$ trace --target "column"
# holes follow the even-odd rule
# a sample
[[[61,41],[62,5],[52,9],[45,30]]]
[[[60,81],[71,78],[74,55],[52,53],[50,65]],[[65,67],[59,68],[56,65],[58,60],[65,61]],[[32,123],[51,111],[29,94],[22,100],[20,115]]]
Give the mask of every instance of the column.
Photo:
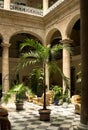
[[[63,73],[68,79],[68,86],[66,84],[64,80],[63,81],[63,92],[64,94],[66,88],[67,86],[69,88],[68,91],[68,96],[70,97],[70,53],[65,47],[63,50]],[[61,40],[61,43],[65,44],[69,44],[72,43],[72,40],[68,39],[63,39],[65,40]]]
[[[4,93],[8,91],[9,89],[9,48],[10,44],[4,43],[2,43],[3,50],[2,55],[2,92]]]
[[[4,0],[4,9],[10,10],[10,0]]]
[[[81,62],[82,66],[81,67],[82,71],[82,75],[80,76],[82,76],[81,89],[81,113],[80,117],[81,115],[80,119],[79,130],[88,130],[88,12],[87,14],[88,10],[88,1],[86,0],[80,0],[80,8],[81,24],[81,31],[80,35],[81,34],[80,38],[81,42]]]
[[[49,0],[43,0],[43,14],[46,14],[46,12],[49,6]]]

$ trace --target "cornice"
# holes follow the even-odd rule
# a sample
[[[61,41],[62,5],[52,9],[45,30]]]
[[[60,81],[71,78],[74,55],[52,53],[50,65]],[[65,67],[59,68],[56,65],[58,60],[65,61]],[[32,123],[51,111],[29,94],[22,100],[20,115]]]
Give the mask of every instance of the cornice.
[[[35,24],[39,24],[43,26],[44,22],[43,21],[43,17],[41,16],[31,14],[19,12],[18,11],[14,11],[10,10],[0,9],[0,16],[1,20],[4,20],[4,23],[7,18],[9,21],[9,25],[11,21],[11,23],[14,22],[16,23],[14,24],[20,24],[24,23],[24,22],[28,24],[29,23]]]
[[[44,28],[42,29],[49,27],[47,26],[52,26],[52,24],[54,24],[58,22],[58,20],[60,21],[62,19],[66,17],[66,15],[69,15],[69,10],[73,11],[80,8],[79,5],[80,7],[79,2],[80,4],[79,0],[64,0],[63,2],[53,9],[48,13],[46,15],[42,16],[40,16],[28,13],[15,11],[9,10],[0,9],[0,19],[3,23],[7,24],[8,25],[9,24],[13,24],[14,22],[14,25],[25,26],[30,26],[30,25],[34,27],[36,27],[39,28],[37,27]],[[8,24],[7,23],[7,19],[8,20]]]

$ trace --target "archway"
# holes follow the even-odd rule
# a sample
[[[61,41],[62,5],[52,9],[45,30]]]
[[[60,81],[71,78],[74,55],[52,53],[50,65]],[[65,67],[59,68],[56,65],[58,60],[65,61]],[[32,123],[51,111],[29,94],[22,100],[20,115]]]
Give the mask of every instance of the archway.
[[[29,84],[28,81],[29,74],[30,74],[35,65],[30,66],[30,67],[28,66],[24,67],[19,73],[15,75],[15,68],[17,65],[19,61],[20,53],[21,55],[20,50],[20,44],[24,42],[25,42],[26,39],[34,39],[38,41],[40,43],[41,43],[39,39],[33,35],[26,33],[20,33],[13,35],[10,39],[10,43],[11,45],[9,49],[10,64],[10,88],[13,82],[23,82],[27,85]],[[26,52],[27,52],[31,49],[33,48],[30,47],[25,47],[23,51]]]
[[[50,32],[48,33],[52,36],[50,36],[50,41],[49,39],[51,46],[52,47],[57,44],[60,44],[60,41],[62,38],[60,31],[56,29],[54,29],[52,34],[52,31],[50,34]],[[53,72],[51,70],[50,75],[50,87],[52,87],[52,85],[57,85],[62,86],[62,78],[60,74],[58,73],[60,72],[55,72],[57,71]],[[58,51],[54,56],[53,54],[53,57],[56,63],[61,70],[62,68],[62,51]]]
[[[80,83],[77,83],[77,77],[78,79],[77,74],[80,70],[80,64],[79,66],[81,57],[80,44],[80,19],[78,19],[75,23],[73,27],[71,32],[70,37],[73,41],[71,45],[72,54],[71,57],[71,95],[78,94],[80,93]]]

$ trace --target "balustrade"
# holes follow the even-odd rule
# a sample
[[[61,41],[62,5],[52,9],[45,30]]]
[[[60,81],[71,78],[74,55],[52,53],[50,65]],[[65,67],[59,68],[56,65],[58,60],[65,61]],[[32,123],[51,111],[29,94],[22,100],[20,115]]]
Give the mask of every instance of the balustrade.
[[[18,5],[18,4],[11,3],[10,6],[10,10],[20,11],[21,12],[30,13],[42,16],[43,14],[43,10],[30,7],[22,5]],[[51,11],[63,2],[66,0],[58,0],[57,2],[50,7],[48,8],[46,13],[49,13]],[[0,8],[4,8],[4,2],[2,1],[0,1]]]
[[[37,9],[30,7],[22,5],[19,5],[11,3],[10,6],[11,11],[12,10],[23,11],[21,12],[32,13],[38,15],[43,15],[43,10]]]
[[[48,8],[46,13],[48,13],[54,9],[63,2],[66,0],[57,0],[59,1],[55,2],[55,4],[54,4],[50,7]]]

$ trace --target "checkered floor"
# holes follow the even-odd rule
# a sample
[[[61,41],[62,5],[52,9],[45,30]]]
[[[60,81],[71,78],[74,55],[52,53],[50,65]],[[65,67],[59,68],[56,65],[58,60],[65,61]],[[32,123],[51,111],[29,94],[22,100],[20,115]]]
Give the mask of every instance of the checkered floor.
[[[9,116],[8,117],[11,123],[12,129],[13,130],[74,130],[72,129],[77,130],[77,126],[79,123],[80,119],[80,115],[74,114],[74,107],[71,103],[68,107],[69,108],[63,108],[63,106],[59,106],[51,105],[46,108],[52,109],[51,110],[51,116],[50,121],[44,122],[45,121],[40,121],[39,119],[39,115],[38,110],[42,107],[32,103],[26,102],[25,102],[24,106],[24,110],[20,111],[16,111],[15,109],[15,105],[14,104],[10,104],[5,107],[7,107],[9,112]]]

